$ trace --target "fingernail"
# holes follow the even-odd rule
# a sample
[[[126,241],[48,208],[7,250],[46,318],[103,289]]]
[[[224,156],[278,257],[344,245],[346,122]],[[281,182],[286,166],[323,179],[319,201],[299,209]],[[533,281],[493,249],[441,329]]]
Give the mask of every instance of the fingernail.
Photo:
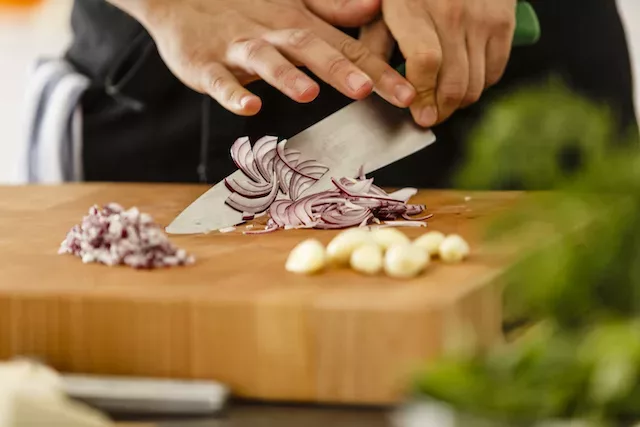
[[[251,96],[245,96],[241,98],[239,104],[240,108],[244,109],[251,101],[253,97]]]
[[[298,78],[296,78],[294,85],[295,90],[298,94],[302,95],[306,93],[308,91],[314,87],[306,81],[302,79]]]
[[[405,105],[410,105],[413,100],[415,93],[413,89],[409,86],[405,85],[397,85],[395,88],[395,96],[398,101]]]
[[[360,73],[354,73],[350,73],[347,77],[347,84],[351,90],[356,92],[360,90],[365,86],[372,85],[371,81],[367,76]]]
[[[438,118],[438,114],[436,108],[433,106],[427,106],[422,109],[419,118],[420,124],[427,127],[431,126],[435,124]]]

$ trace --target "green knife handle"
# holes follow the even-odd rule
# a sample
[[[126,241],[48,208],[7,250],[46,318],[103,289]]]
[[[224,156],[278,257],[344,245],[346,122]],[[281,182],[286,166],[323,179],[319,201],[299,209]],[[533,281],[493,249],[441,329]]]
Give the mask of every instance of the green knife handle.
[[[536,13],[532,5],[527,1],[522,0],[517,2],[516,13],[516,25],[513,42],[513,46],[530,46],[536,44],[540,38],[541,34],[540,24]],[[406,71],[405,65],[404,63],[397,68],[398,72],[404,76]]]

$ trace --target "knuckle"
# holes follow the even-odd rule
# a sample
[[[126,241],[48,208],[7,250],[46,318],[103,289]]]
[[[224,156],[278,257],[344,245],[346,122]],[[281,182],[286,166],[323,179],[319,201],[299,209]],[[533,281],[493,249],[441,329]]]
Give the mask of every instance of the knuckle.
[[[436,71],[440,69],[443,59],[441,50],[432,50],[424,50],[412,56],[412,60],[419,70]]]
[[[515,29],[515,20],[510,16],[505,15],[501,15],[492,20],[489,25],[491,31],[497,34],[504,35],[510,35]]]
[[[340,46],[340,51],[348,58],[355,62],[360,62],[365,60],[369,57],[370,53],[368,49],[361,43],[353,39],[346,38],[341,41]]]
[[[465,16],[465,7],[464,3],[458,0],[452,1],[449,2],[447,7],[444,12],[444,20],[446,24],[449,28],[461,28],[464,22]]]
[[[349,60],[342,56],[334,58],[329,61],[328,71],[330,75],[334,75],[343,73],[349,68],[351,64]]]
[[[474,89],[470,89],[466,94],[462,100],[462,104],[467,105],[473,104],[479,101],[482,95],[482,90]]]
[[[463,84],[459,83],[449,83],[441,86],[438,95],[441,102],[446,105],[451,105],[460,104],[464,98],[466,93],[466,90]]]
[[[244,42],[243,45],[245,56],[248,60],[252,60],[259,56],[262,51],[268,46],[268,43],[262,40],[258,39],[253,39]]]
[[[239,90],[235,89],[230,89],[226,91],[224,98],[227,102],[232,103],[238,103],[240,100],[242,95]]]
[[[284,64],[275,68],[273,75],[276,80],[281,87],[288,88],[293,88],[295,84],[297,69],[292,65],[288,64]]]
[[[220,94],[224,93],[226,87],[227,87],[226,81],[223,76],[217,75],[212,75],[210,78],[208,85],[208,88],[210,92]]]
[[[311,31],[307,29],[295,29],[290,32],[288,39],[289,44],[294,47],[301,49],[306,47],[313,43],[316,37],[316,35]]]

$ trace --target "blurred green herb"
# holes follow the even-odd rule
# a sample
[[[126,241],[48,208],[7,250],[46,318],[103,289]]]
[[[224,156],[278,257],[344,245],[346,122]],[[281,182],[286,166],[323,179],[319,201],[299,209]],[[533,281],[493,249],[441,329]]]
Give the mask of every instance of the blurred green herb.
[[[523,229],[543,230],[540,247],[520,259],[509,272],[505,309],[546,322],[527,337],[483,354],[451,355],[425,369],[416,379],[415,388],[419,394],[454,405],[460,411],[516,425],[529,425],[547,419],[588,419],[599,425],[620,425],[622,421],[640,420],[640,154],[636,135],[621,137],[611,112],[572,93],[556,82],[547,87],[527,90],[512,94],[491,108],[470,139],[469,156],[459,175],[458,185],[466,189],[503,189],[554,190],[535,193],[529,200],[494,223],[487,238],[501,239]]]

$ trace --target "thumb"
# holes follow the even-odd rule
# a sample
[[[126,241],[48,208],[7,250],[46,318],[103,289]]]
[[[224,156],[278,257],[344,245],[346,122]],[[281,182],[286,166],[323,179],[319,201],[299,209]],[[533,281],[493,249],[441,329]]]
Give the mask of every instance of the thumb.
[[[330,24],[335,26],[350,27],[358,27],[370,23],[374,18],[380,14],[382,0],[304,0],[308,8],[318,16]]]

